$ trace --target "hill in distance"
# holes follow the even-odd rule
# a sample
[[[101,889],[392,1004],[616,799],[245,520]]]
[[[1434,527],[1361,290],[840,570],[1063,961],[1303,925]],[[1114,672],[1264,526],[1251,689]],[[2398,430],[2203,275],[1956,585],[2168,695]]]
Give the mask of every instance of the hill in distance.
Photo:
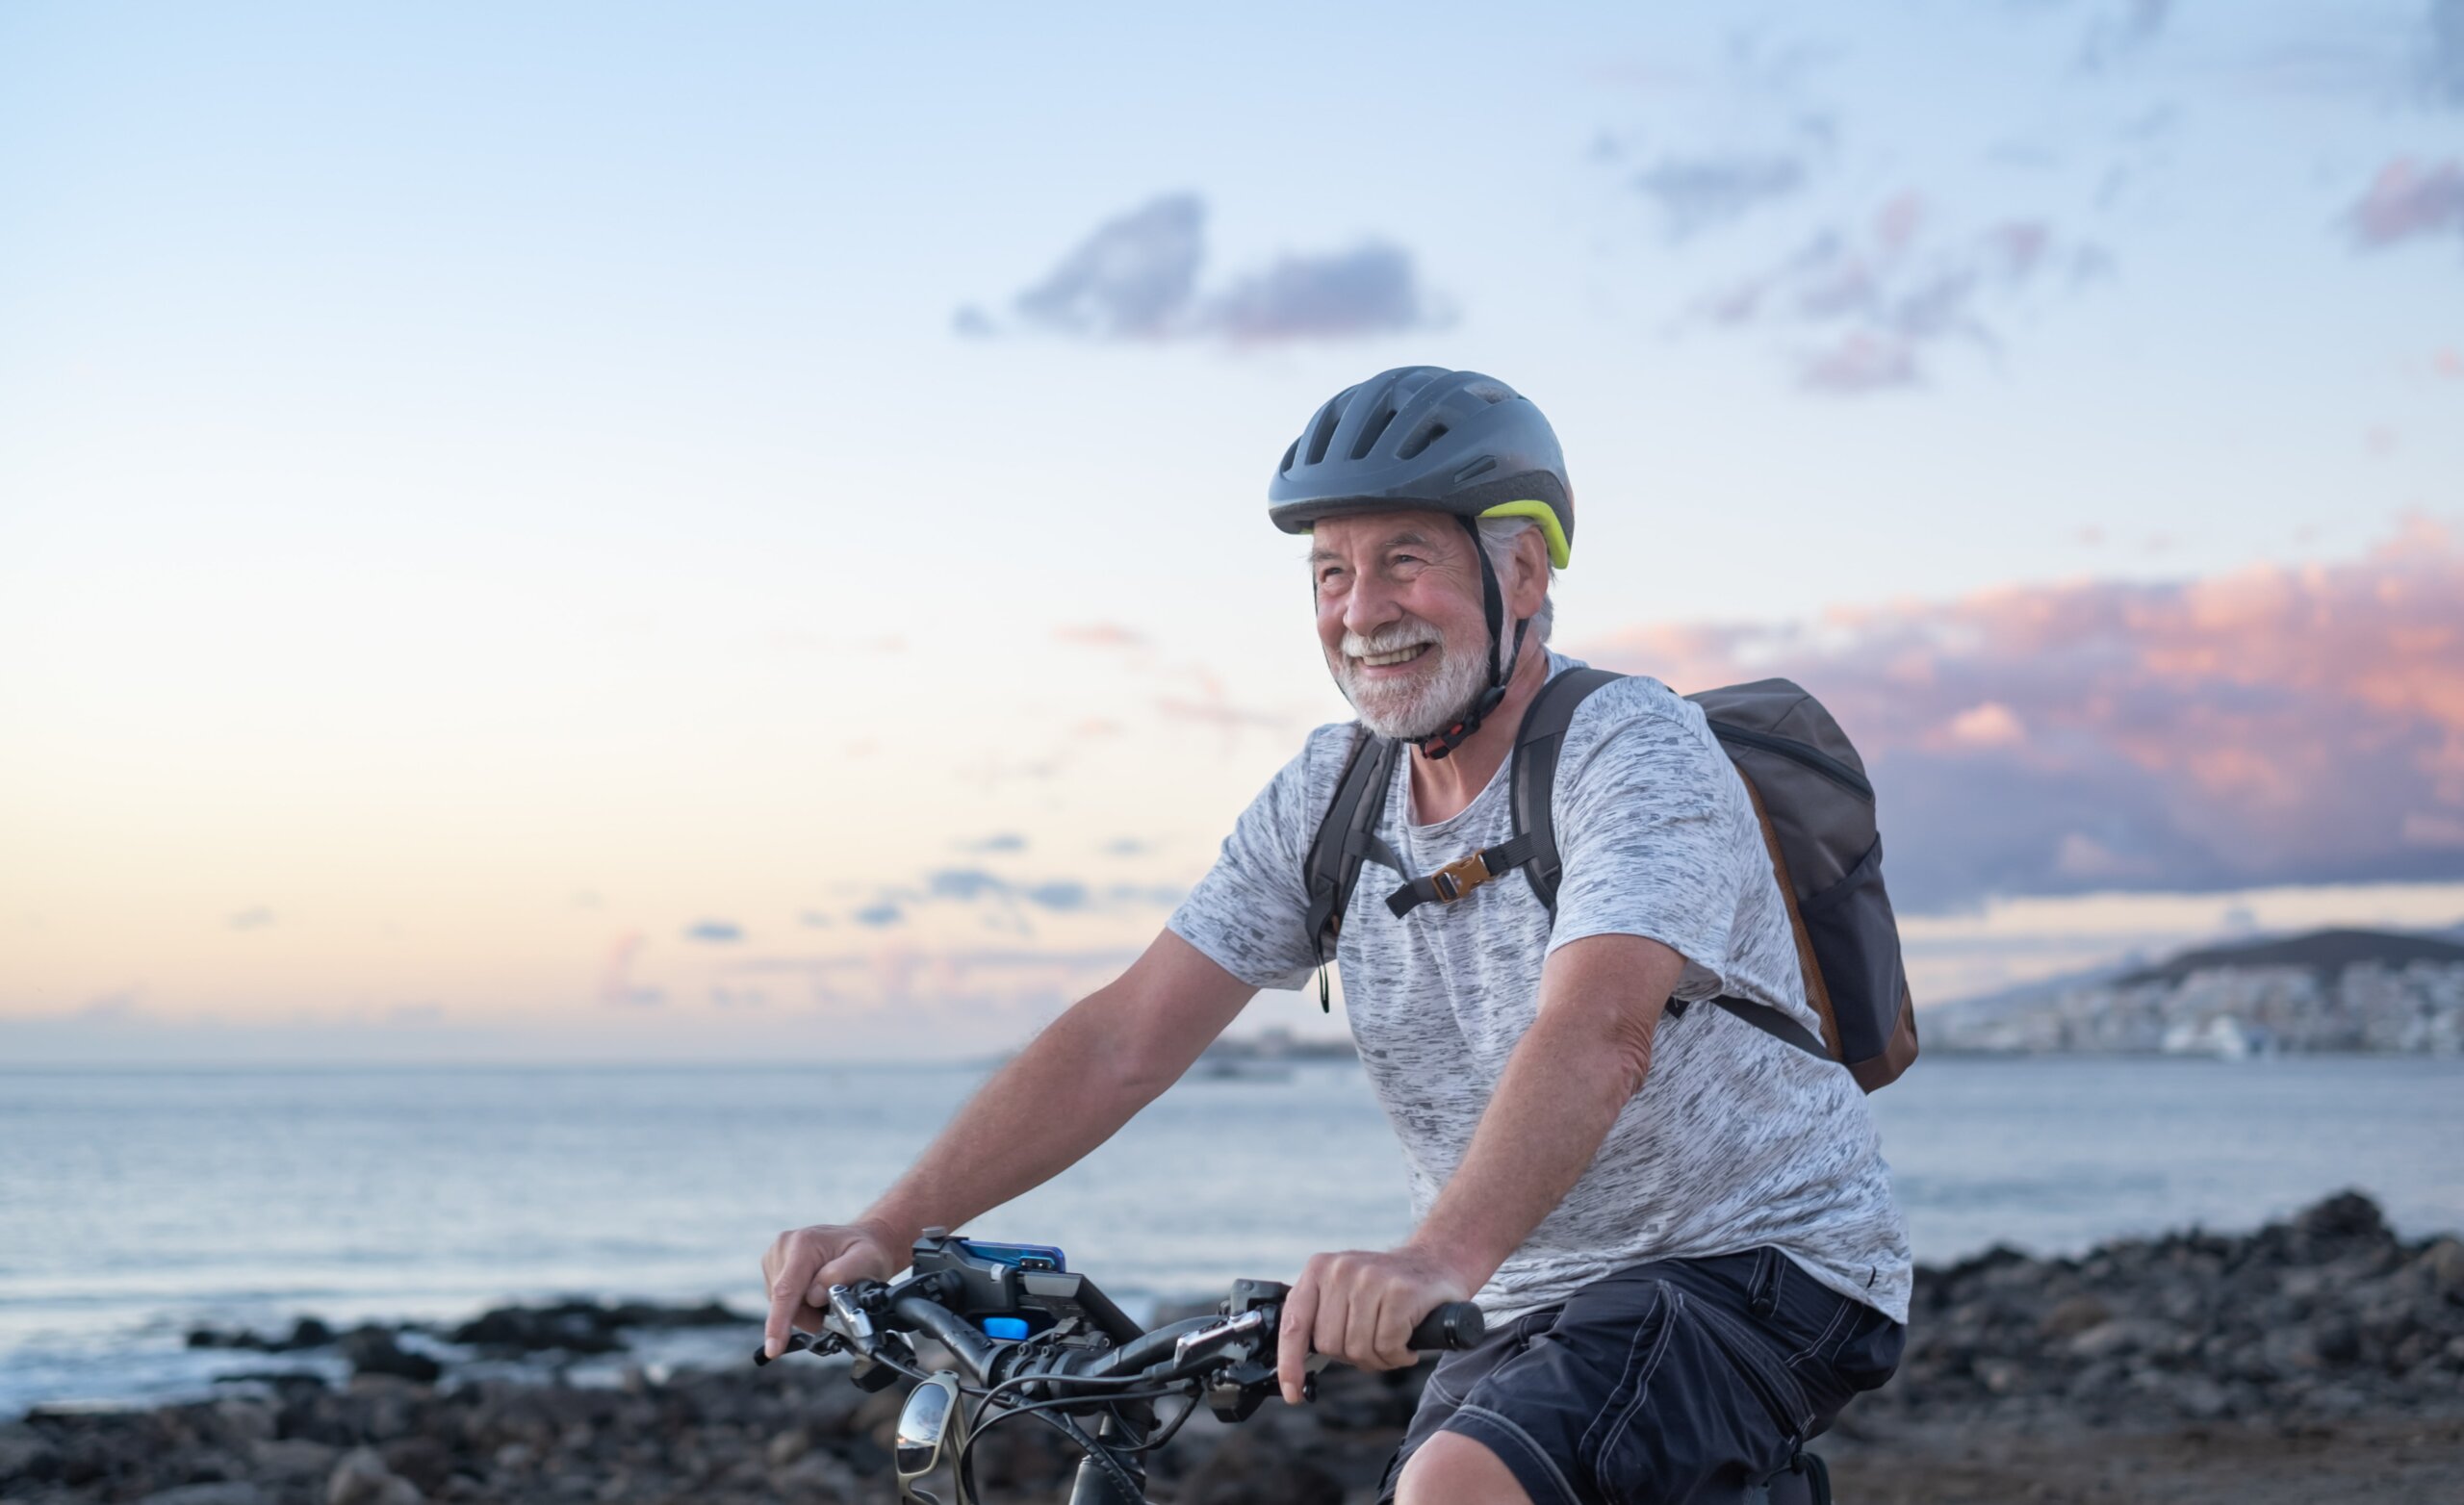
[[[2116,981],[2120,985],[2181,981],[2200,970],[2297,966],[2329,977],[2358,963],[2375,963],[2394,968],[2417,961],[2464,963],[2464,940],[2429,935],[2337,928],[2288,937],[2203,948],[2186,952],[2159,964],[2127,973]]]

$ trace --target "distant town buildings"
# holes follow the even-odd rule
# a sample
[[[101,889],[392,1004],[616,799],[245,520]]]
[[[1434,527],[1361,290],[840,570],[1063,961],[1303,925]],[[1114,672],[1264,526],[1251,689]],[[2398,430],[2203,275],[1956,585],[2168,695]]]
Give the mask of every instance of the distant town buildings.
[[[1928,1048],[2010,1052],[2164,1053],[2234,1057],[2276,1053],[2464,1054],[2464,962],[2413,960],[2401,964],[2360,960],[2334,970],[2299,965],[2224,966],[2196,969],[2177,978],[2162,977],[2070,988],[1986,1012],[1951,1006],[1921,1021]]]

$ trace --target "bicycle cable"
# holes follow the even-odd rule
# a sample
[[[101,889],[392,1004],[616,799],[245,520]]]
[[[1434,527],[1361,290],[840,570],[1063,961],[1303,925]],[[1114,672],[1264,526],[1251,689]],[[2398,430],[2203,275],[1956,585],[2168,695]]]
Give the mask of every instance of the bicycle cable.
[[[1066,1415],[1066,1409],[1090,1403],[1082,1397],[1061,1397],[1007,1407],[980,1426],[973,1427],[953,1467],[966,1471],[969,1494],[975,1493],[972,1478],[972,1454],[976,1444],[997,1425],[1022,1416],[1032,1416],[1062,1432],[1075,1445],[1103,1467],[1132,1499],[1142,1492],[1106,1444],[1089,1434]],[[1112,1397],[1104,1404],[1116,1405],[1121,1401],[1162,1398],[1180,1393],[1171,1388],[1159,1388]]]

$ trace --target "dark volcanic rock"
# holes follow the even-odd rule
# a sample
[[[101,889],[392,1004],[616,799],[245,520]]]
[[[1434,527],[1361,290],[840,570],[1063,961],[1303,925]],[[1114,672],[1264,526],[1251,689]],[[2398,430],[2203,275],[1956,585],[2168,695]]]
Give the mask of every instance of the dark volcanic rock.
[[[2464,1266],[2464,1247],[2448,1238],[2403,1245],[2367,1196],[2348,1191],[2242,1237],[2188,1232],[2106,1245],[2077,1259],[2038,1260],[2007,1249],[1916,1275],[1908,1355],[1892,1384],[1857,1403],[1860,1412],[1926,1419],[2043,1414],[2094,1425],[2228,1418],[2297,1421],[2325,1408],[2375,1414],[2425,1414],[2464,1404],[2464,1364],[2450,1347],[2464,1338],[2464,1301],[2450,1296],[2448,1266]]]
[[[341,1355],[351,1365],[355,1373],[385,1375],[429,1384],[441,1376],[442,1366],[436,1359],[403,1349],[391,1330],[372,1325],[357,1328],[343,1336],[338,1344]]]
[[[2334,1428],[2415,1426],[2419,1437],[2448,1439],[2464,1409],[2464,1244],[2452,1238],[2402,1243],[2366,1199],[2347,1194],[2246,1236],[2187,1233],[2110,1243],[2075,1259],[2040,1260],[2006,1248],[1917,1276],[1908,1355],[1893,1383],[1853,1404],[1821,1450],[1894,1463],[1923,1438],[2080,1441],[2066,1454],[2094,1463],[2125,1439],[2169,1426],[2235,1457],[2255,1439],[2340,1435]],[[592,1389],[494,1378],[458,1384],[385,1328],[363,1327],[337,1339],[358,1373],[340,1390],[312,1375],[268,1375],[215,1401],[123,1414],[41,1413],[0,1428],[0,1496],[14,1505],[603,1505],[691,1500],[700,1505],[823,1504],[889,1498],[887,1443],[905,1387],[868,1395],[847,1383],[845,1366],[802,1360]],[[1426,1368],[1376,1374],[1335,1367],[1322,1375],[1319,1401],[1295,1410],[1272,1401],[1238,1426],[1200,1414],[1152,1463],[1155,1497],[1181,1505],[1328,1505],[1370,1498],[1418,1400]],[[566,1351],[630,1327],[735,1318],[719,1308],[666,1313],[578,1303],[490,1313],[454,1332],[478,1347]],[[990,1505],[1046,1505],[1064,1496],[1076,1458],[1051,1430],[1023,1419],[988,1434],[976,1459]],[[2139,1494],[1970,1487],[1961,1473],[1938,1498],[2137,1499]],[[2322,1487],[2279,1498],[2451,1498],[2455,1470],[2421,1466],[2449,1493],[2409,1496]],[[1917,1499],[1868,1487],[1857,1500]]]
[[[552,1349],[585,1354],[613,1352],[625,1346],[610,1310],[591,1302],[577,1302],[543,1308],[505,1308],[493,1310],[449,1331],[450,1339],[495,1353],[526,1353]]]
[[[244,1331],[231,1332],[214,1328],[192,1329],[186,1336],[187,1346],[192,1348],[219,1348],[267,1352],[285,1352],[325,1346],[335,1341],[335,1333],[323,1322],[312,1315],[298,1318],[289,1335],[274,1337]]]

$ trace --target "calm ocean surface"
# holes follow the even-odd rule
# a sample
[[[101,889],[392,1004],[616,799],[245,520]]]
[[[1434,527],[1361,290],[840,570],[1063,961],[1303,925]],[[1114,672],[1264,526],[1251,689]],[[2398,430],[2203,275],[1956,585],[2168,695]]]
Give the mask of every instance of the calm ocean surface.
[[[757,1256],[780,1228],[856,1212],[930,1135],[977,1079],[972,1069],[850,1068],[0,1073],[0,1418],[37,1402],[140,1398],[192,1390],[218,1369],[264,1367],[262,1356],[184,1352],[184,1332],[199,1321],[274,1328],[304,1313],[335,1319],[464,1316],[489,1304],[572,1293],[759,1302]],[[2374,1194],[2407,1236],[2464,1227],[2464,1060],[2300,1058],[2239,1063],[2157,1059],[1930,1059],[1874,1101],[1920,1260],[1938,1263],[2003,1241],[2048,1253],[2194,1223],[2240,1230],[2349,1185]],[[1285,1278],[1312,1251],[1392,1242],[1407,1229],[1399,1156],[1356,1067],[1312,1063],[1272,1079],[1185,1082],[1074,1172],[976,1224],[987,1236],[1059,1244],[1117,1297],[1202,1294],[1240,1274]]]

